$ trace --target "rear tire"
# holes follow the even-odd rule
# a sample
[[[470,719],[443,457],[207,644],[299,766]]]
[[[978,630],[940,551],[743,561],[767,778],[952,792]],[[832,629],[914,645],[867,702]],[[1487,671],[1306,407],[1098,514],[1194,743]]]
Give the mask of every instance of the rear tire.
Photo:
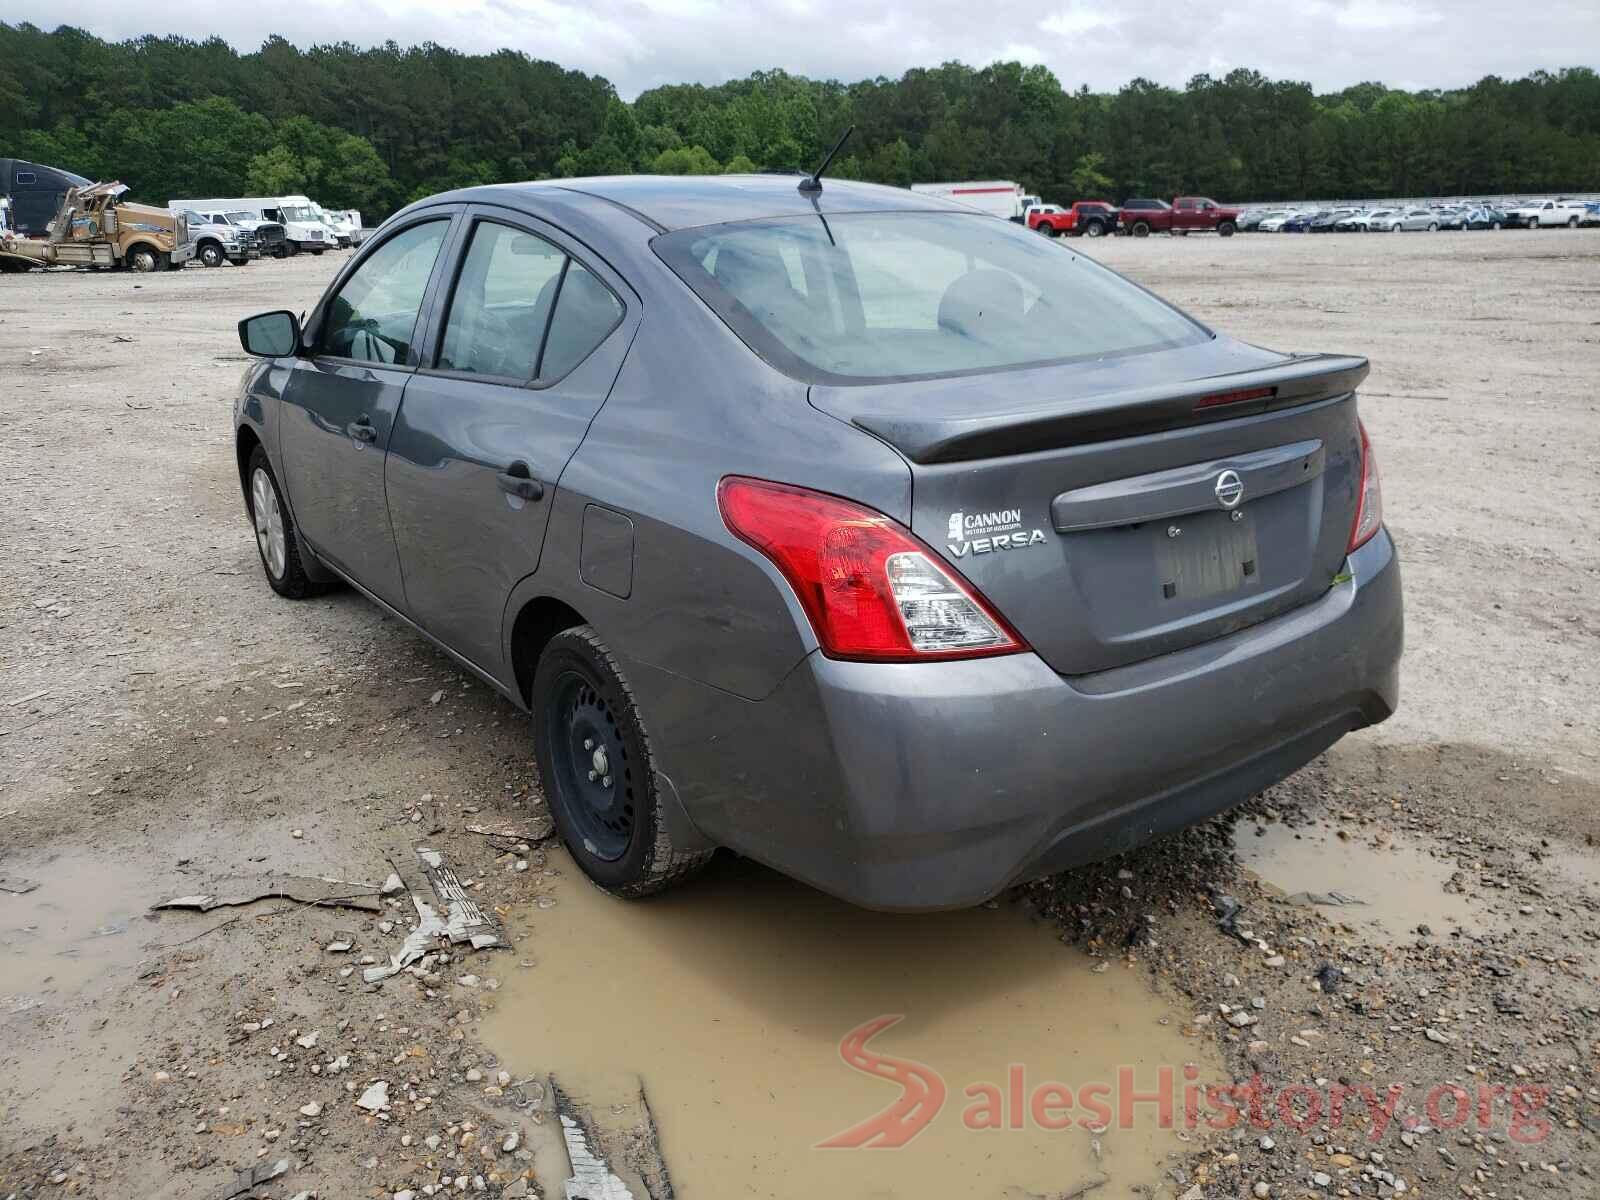
[[[714,850],[687,851],[674,844],[668,831],[653,756],[635,699],[612,653],[592,627],[582,624],[554,636],[539,657],[532,683],[535,753],[548,806],[559,835],[581,869],[599,888],[623,898],[637,898],[660,892],[694,875],[710,861]]]
[[[1134,238],[1143,238],[1149,236],[1151,229],[1150,225],[1144,221],[1137,221],[1131,228],[1131,233]]]
[[[1526,227],[1530,230],[1536,230],[1540,227],[1540,222],[1537,216],[1528,218]]]
[[[246,471],[247,510],[255,531],[258,551],[268,583],[278,595],[291,599],[304,599],[325,593],[330,585],[311,580],[304,569],[300,541],[290,512],[284,500],[264,449],[258,445],[251,454]]]
[[[1579,219],[1575,216],[1567,220],[1567,227],[1571,229],[1575,229],[1579,227]]]

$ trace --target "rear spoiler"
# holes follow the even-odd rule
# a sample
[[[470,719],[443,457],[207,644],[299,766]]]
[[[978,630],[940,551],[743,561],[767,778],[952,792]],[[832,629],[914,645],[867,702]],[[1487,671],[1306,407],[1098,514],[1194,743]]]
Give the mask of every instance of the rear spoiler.
[[[1260,413],[1351,395],[1368,374],[1371,366],[1365,357],[1323,354],[1294,357],[1280,364],[1173,383],[1096,394],[1011,412],[986,412],[974,415],[895,413],[862,413],[851,418],[854,425],[894,446],[915,463],[929,464],[997,457],[1153,433],[1159,431]]]

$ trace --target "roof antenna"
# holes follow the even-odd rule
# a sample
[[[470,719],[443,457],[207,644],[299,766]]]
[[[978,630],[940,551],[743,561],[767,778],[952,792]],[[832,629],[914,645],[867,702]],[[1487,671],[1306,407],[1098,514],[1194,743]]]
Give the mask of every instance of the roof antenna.
[[[854,129],[853,123],[844,132],[816,170],[810,175],[801,180],[798,186],[798,190],[803,193],[817,193],[822,191],[821,177]]]

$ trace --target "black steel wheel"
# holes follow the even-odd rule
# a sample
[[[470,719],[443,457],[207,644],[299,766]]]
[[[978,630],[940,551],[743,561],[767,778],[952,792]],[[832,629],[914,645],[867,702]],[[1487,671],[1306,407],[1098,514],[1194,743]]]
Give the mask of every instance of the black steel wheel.
[[[555,682],[553,698],[544,714],[552,757],[551,788],[559,797],[584,848],[597,857],[612,863],[624,855],[635,830],[638,798],[634,770],[614,712],[597,686],[581,671],[567,669]]]
[[[681,820],[670,820],[638,706],[616,660],[591,626],[579,625],[556,634],[539,654],[530,695],[534,714],[535,753],[547,802],[559,835],[581,869],[601,888],[630,899],[656,893],[699,871],[716,850]]]

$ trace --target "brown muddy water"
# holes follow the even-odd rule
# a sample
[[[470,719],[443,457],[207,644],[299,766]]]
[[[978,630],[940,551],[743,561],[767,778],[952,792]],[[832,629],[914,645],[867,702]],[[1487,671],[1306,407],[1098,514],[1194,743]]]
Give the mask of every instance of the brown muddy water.
[[[1341,839],[1335,830],[1322,826],[1294,827],[1241,820],[1234,827],[1234,849],[1241,866],[1273,890],[1316,906],[1330,920],[1381,935],[1389,941],[1413,938],[1420,923],[1443,935],[1456,929],[1475,934],[1505,925],[1484,903],[1445,889],[1458,864],[1448,857],[1440,857],[1401,837],[1364,833]]]
[[[1131,1068],[1139,1091],[1155,1091],[1160,1066],[1172,1069],[1181,1114],[1185,1064],[1194,1064],[1202,1083],[1222,1078],[1221,1066],[1201,1040],[1183,1035],[1188,1012],[1157,994],[1144,974],[1119,961],[1099,962],[1061,944],[1051,930],[1010,905],[933,915],[890,915],[857,910],[748,862],[729,860],[676,892],[641,903],[617,901],[589,885],[562,851],[551,851],[550,907],[533,907],[512,921],[518,955],[534,965],[507,973],[484,1034],[514,1073],[548,1075],[600,1122],[636,1112],[643,1087],[678,1198],[1054,1197],[1102,1179],[1095,1197],[1170,1196],[1162,1164],[1182,1144],[1176,1131],[1161,1130],[1153,1104],[1138,1105],[1130,1128],[1121,1128],[1111,1091],[1112,1128],[1095,1131],[1096,1111],[1081,1104],[1040,1110],[1063,1129],[1040,1128],[1031,1114],[1040,1084],[1065,1083],[1076,1099],[1085,1084],[1118,1085],[1119,1068]],[[902,1119],[877,1127],[876,1141],[894,1141],[919,1128],[902,1147],[820,1148],[902,1097],[909,1099]],[[843,1062],[840,1042],[870,1021],[901,1017],[869,1038],[861,1055],[887,1055],[862,1071]],[[997,1113],[999,1128],[970,1129],[982,1123]]]
[[[44,1005],[60,1005],[80,995],[94,996],[120,970],[141,959],[141,942],[149,936],[144,906],[150,901],[134,884],[131,872],[120,871],[117,864],[85,854],[65,854],[22,872],[37,887],[21,895],[7,895],[0,931],[0,1006],[16,1011]]]

